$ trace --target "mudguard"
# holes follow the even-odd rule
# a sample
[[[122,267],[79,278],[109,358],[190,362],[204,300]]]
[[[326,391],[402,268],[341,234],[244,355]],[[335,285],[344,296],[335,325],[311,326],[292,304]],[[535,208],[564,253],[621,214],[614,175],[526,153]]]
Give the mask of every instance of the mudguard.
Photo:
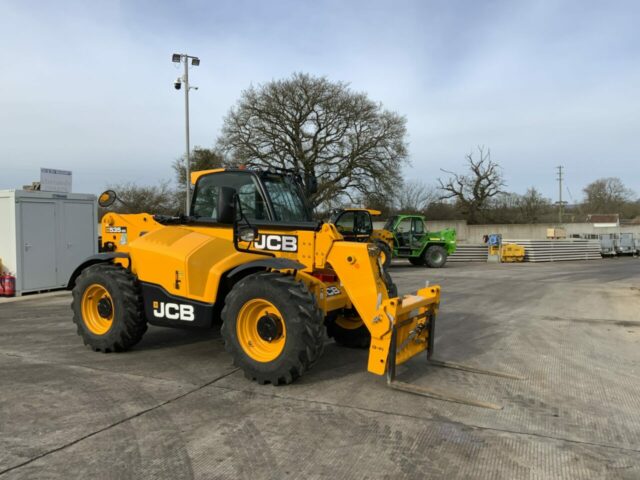
[[[67,285],[67,289],[72,289],[75,285],[75,281],[82,271],[86,268],[94,264],[111,262],[113,260],[117,258],[126,258],[130,261],[129,254],[120,252],[105,252],[96,254],[89,257],[74,270],[69,280]]]
[[[232,277],[243,270],[255,268],[269,268],[281,270],[289,269],[294,270],[301,270],[307,268],[304,264],[287,258],[279,258],[272,258],[256,260],[240,265],[229,272],[229,277]]]

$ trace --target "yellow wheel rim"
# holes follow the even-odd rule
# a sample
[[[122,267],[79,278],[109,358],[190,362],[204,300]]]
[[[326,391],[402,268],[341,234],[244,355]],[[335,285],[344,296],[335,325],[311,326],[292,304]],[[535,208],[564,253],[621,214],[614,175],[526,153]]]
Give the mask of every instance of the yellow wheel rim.
[[[275,360],[283,351],[286,341],[286,329],[284,320],[278,309],[269,301],[262,299],[252,299],[245,303],[238,314],[236,322],[236,330],[239,343],[246,354],[254,360],[263,363]]]
[[[104,286],[98,284],[91,284],[85,291],[83,295],[81,305],[83,321],[90,332],[96,335],[104,335],[109,331],[113,323],[114,314],[113,303],[111,296]]]
[[[380,260],[383,265],[386,261],[386,255],[385,253],[381,248],[380,253]]]
[[[349,330],[354,330],[360,328],[364,324],[361,318],[356,316],[348,317],[342,316],[338,316],[335,321],[336,325],[337,325],[344,329]]]

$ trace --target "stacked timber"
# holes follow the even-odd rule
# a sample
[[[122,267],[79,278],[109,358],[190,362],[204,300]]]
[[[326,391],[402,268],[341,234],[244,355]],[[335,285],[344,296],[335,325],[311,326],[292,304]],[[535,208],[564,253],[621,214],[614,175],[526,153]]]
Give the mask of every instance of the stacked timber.
[[[583,260],[593,260],[601,258],[600,251],[600,244],[598,240],[576,239],[554,240],[535,240],[510,239],[502,241],[505,243],[515,243],[525,248],[525,262],[547,262],[560,261]]]
[[[455,252],[447,258],[447,262],[487,262],[488,248],[486,244],[458,244]]]

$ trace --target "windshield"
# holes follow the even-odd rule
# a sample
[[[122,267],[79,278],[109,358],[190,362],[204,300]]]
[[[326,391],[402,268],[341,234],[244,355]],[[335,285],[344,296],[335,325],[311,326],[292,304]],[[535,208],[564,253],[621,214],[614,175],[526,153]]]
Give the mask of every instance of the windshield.
[[[272,175],[264,175],[262,179],[271,201],[276,221],[294,222],[299,221],[311,221],[310,215],[304,202],[301,189],[292,177],[288,176]]]

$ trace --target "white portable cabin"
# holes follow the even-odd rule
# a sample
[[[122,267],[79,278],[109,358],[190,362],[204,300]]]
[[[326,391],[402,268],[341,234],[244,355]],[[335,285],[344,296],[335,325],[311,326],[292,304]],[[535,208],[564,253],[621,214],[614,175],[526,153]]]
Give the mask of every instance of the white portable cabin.
[[[16,275],[16,296],[25,293],[66,287],[68,281],[75,268],[85,259],[97,252],[97,205],[95,195],[24,190],[0,190],[0,256],[3,272]]]

